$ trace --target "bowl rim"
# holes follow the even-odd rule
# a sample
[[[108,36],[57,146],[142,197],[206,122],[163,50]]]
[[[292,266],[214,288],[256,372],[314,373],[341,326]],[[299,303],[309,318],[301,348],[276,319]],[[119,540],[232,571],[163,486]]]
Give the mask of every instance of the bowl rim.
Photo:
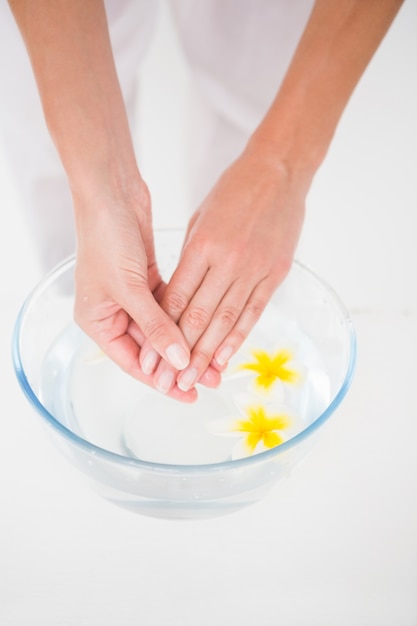
[[[344,379],[339,389],[327,408],[310,424],[298,434],[276,447],[243,458],[212,463],[196,464],[173,464],[148,461],[132,457],[128,457],[101,447],[81,437],[65,426],[51,414],[41,402],[28,380],[25,373],[20,350],[21,331],[32,304],[41,293],[62,274],[75,266],[75,255],[71,255],[60,263],[42,278],[37,283],[25,299],[18,313],[12,334],[12,360],[15,373],[20,386],[30,403],[46,422],[50,426],[71,443],[93,456],[104,457],[106,461],[115,462],[120,465],[159,472],[196,474],[200,472],[216,472],[252,466],[282,455],[309,437],[322,426],[335,411],[346,395],[351,385],[356,365],[356,335],[350,314],[339,296],[329,284],[303,263],[295,259],[291,265],[306,273],[323,287],[342,313],[346,323],[346,329],[349,339],[349,354]]]

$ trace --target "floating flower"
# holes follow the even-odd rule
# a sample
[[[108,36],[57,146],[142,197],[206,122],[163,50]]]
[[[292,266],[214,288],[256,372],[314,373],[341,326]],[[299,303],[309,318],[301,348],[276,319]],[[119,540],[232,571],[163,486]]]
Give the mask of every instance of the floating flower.
[[[245,363],[238,365],[238,370],[247,370],[256,372],[255,385],[259,390],[267,391],[273,386],[275,382],[279,380],[285,383],[294,383],[298,381],[300,377],[300,372],[288,366],[294,359],[292,352],[287,349],[282,349],[272,355],[264,350],[253,350],[252,354],[255,360],[252,362]]]
[[[285,413],[268,413],[267,409],[262,405],[257,405],[253,404],[240,408],[244,416],[242,419],[226,417],[221,419],[215,420],[208,424],[208,430],[213,434],[227,436],[238,437],[238,441],[234,446],[232,452],[232,459],[242,458],[280,445],[288,438],[282,433],[292,426],[292,419]]]

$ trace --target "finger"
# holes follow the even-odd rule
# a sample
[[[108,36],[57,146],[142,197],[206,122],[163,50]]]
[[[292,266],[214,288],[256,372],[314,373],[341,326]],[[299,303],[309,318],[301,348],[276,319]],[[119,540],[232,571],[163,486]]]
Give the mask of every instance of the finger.
[[[129,314],[141,330],[152,346],[158,353],[161,356],[177,370],[182,370],[188,365],[190,356],[190,351],[184,336],[179,328],[175,323],[156,301],[149,289],[145,286],[136,290],[134,302],[129,301],[129,307],[125,307]]]
[[[140,365],[144,374],[149,375],[153,374],[161,359],[161,358],[157,351],[153,349],[151,342],[145,338],[143,333],[135,323],[136,328],[134,332],[138,332],[142,334],[142,346],[139,357]],[[166,283],[161,280],[156,289],[153,290],[153,294],[157,302],[160,303],[164,292],[166,288]]]
[[[187,389],[182,388],[177,379],[178,375],[178,371],[174,369],[165,362],[161,360],[152,378],[154,387],[160,392],[164,394],[168,394],[177,386],[182,392],[187,392],[194,387],[197,382],[209,388],[214,388],[218,387],[221,381],[221,375],[219,370],[208,365],[201,375],[195,374],[193,367],[188,373],[186,378],[182,381],[182,385]]]
[[[193,254],[187,248],[183,254],[177,267],[164,291],[161,303],[162,307],[174,322],[178,322],[196,292],[199,288],[205,277],[209,268],[203,257],[197,253]]]
[[[150,342],[145,339],[145,341],[140,352],[139,361],[141,367],[143,372],[147,375],[152,375],[155,371],[161,360],[160,355],[153,348]]]
[[[152,375],[161,359],[160,355],[153,349],[149,340],[147,340],[144,334],[137,324],[132,320],[129,325],[127,332],[141,347],[139,354],[139,363],[143,373],[148,376]]]
[[[225,295],[233,284],[235,279],[226,272],[224,268],[212,267],[207,272],[201,284],[191,299],[188,305],[183,312],[179,320],[178,325],[187,341],[191,349],[212,323],[213,317],[220,305]],[[230,314],[233,318],[235,314],[235,306],[231,304],[230,310]]]
[[[153,376],[152,375],[153,384],[156,390],[163,394],[168,394],[173,389],[176,384],[177,370],[171,367],[168,363],[163,360],[161,360]]]
[[[139,381],[149,386],[154,387],[153,378],[144,374],[139,364],[140,344],[144,336],[136,324],[130,323],[126,332],[99,346],[105,353],[112,360],[124,371]],[[168,395],[174,399],[189,403],[195,401],[197,397],[197,391],[194,389],[187,393],[181,390],[175,385],[169,390]]]
[[[195,345],[192,350],[190,365],[178,375],[177,383],[180,388],[185,391],[189,390],[201,376],[211,362],[214,354],[219,345],[230,332],[236,323],[250,295],[251,291],[246,280],[239,280],[234,283],[219,304],[212,317],[211,323],[199,340]]]
[[[193,374],[197,379],[204,372],[210,363],[217,371],[222,371],[230,358],[242,343],[259,318],[266,305],[272,290],[272,280],[265,279],[248,295],[245,288],[245,283],[241,284],[236,283],[228,292],[216,311],[210,326],[192,350],[190,365],[178,375],[177,383],[180,389],[186,391],[192,388],[190,382]]]
[[[220,372],[216,369],[209,365],[205,371],[199,378],[198,383],[208,388],[216,388],[220,385],[221,381],[221,376]]]
[[[219,272],[216,268],[212,268],[205,275],[202,283],[183,312],[179,320],[179,326],[190,348],[192,348],[210,324],[217,307],[230,283],[230,281],[224,272]],[[156,388],[165,394],[171,388],[176,378],[178,386],[186,391],[192,388],[199,380],[209,365],[213,353],[218,344],[232,327],[228,325],[218,342],[212,349],[212,354],[205,359],[206,366],[203,371],[201,365],[198,369],[194,367],[187,367],[185,376],[178,377],[178,372],[175,372],[163,362],[159,364],[154,377]],[[154,367],[155,361],[152,354],[147,351],[143,357],[142,366]],[[217,380],[208,374],[206,379],[209,383],[217,386]],[[180,306],[186,303],[183,299]]]
[[[213,355],[212,366],[220,371],[223,371],[231,357],[235,354],[247,337],[260,317],[271,297],[274,291],[275,285],[273,281],[267,280],[262,283],[254,290],[244,308],[241,315],[233,328],[218,347]]]
[[[131,320],[126,331],[128,335],[132,337],[137,344],[141,347],[141,351],[142,351],[144,344],[147,343],[146,337],[134,320]]]
[[[186,263],[176,270],[168,286],[163,282],[163,288],[159,288],[157,295],[154,290],[154,295],[162,308],[173,321],[177,322],[202,280],[207,271],[207,267],[204,263],[196,264],[195,259],[192,266]],[[169,377],[173,370],[169,371],[167,364],[162,362],[159,354],[155,349],[150,340],[145,340],[140,355],[140,364],[143,371],[146,375],[151,375],[155,373],[155,379],[160,390],[164,392],[168,387]],[[177,368],[176,374],[178,374],[179,368]],[[189,267],[193,267],[191,272]],[[159,365],[161,369],[157,371]]]

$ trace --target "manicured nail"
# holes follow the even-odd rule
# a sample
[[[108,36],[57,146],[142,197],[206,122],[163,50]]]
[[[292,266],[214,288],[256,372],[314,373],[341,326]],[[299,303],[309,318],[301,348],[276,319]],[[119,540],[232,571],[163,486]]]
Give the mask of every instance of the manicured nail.
[[[222,348],[221,348],[217,355],[215,357],[216,362],[221,366],[224,366],[228,361],[232,355],[233,353],[233,348],[230,346],[226,346]]]
[[[185,369],[177,380],[177,384],[180,389],[185,392],[191,389],[197,381],[198,373],[197,369],[193,367]]]
[[[146,375],[149,375],[153,373],[158,363],[159,359],[159,355],[155,350],[150,350],[145,356],[141,365],[143,373]]]
[[[178,370],[183,370],[188,366],[189,362],[189,356],[182,346],[178,344],[173,344],[168,346],[166,350],[166,356],[171,365]]]
[[[175,377],[174,372],[169,371],[165,371],[159,375],[155,382],[155,388],[160,392],[164,394],[168,393],[168,392],[172,387],[174,383]]]

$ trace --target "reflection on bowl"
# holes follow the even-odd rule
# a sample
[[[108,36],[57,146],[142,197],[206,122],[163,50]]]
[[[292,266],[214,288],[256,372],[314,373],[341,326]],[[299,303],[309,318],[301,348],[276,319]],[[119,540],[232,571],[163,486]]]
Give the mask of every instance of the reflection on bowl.
[[[13,340],[13,358],[17,378],[30,403],[36,408],[61,451],[88,479],[99,494],[122,507],[146,515],[168,518],[208,518],[232,512],[257,501],[310,452],[315,437],[343,399],[351,383],[355,359],[355,336],[349,316],[333,289],[296,261],[284,282],[276,291],[259,322],[231,362],[218,390],[201,388],[196,404],[183,404],[161,395],[122,372],[73,323],[74,259],[68,259],[37,285],[24,303],[16,323]],[[156,232],[157,257],[163,274],[168,278],[176,263],[183,237],[182,231],[168,230]]]

